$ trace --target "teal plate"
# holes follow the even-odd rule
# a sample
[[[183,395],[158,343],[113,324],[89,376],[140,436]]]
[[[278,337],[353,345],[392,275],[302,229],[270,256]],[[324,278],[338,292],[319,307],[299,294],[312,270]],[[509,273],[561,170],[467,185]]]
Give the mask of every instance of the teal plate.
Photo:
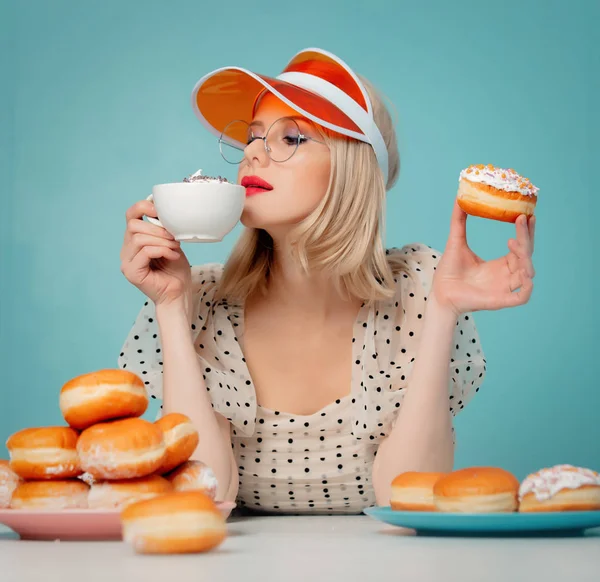
[[[363,510],[365,514],[379,521],[392,525],[416,530],[417,534],[430,535],[494,535],[511,536],[552,535],[581,535],[586,528],[600,527],[600,511],[545,512],[541,513],[488,513],[484,514],[405,511],[393,510],[388,506],[385,507],[370,507]]]

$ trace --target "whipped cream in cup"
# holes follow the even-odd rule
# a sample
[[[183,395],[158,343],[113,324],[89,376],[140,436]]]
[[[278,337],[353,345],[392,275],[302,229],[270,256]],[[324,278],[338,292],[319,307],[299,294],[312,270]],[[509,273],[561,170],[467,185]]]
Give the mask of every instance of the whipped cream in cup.
[[[225,178],[220,176],[214,177],[206,176],[202,174],[202,170],[201,169],[194,173],[185,177],[182,182],[192,183],[203,182],[231,183]]]

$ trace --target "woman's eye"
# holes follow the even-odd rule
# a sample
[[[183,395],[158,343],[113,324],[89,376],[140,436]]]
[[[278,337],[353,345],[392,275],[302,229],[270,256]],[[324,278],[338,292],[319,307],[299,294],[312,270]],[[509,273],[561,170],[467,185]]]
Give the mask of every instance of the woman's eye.
[[[295,145],[300,143],[304,143],[306,140],[304,137],[296,135],[288,135],[283,138],[284,142],[289,145]]]

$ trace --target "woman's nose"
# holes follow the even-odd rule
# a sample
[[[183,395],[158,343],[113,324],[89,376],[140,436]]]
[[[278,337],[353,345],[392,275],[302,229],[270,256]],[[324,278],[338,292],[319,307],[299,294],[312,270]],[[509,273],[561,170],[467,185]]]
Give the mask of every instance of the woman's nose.
[[[260,166],[265,166],[269,162],[269,157],[266,151],[265,145],[264,138],[255,138],[251,143],[247,145],[244,151],[244,155],[246,159],[250,164],[254,163]]]

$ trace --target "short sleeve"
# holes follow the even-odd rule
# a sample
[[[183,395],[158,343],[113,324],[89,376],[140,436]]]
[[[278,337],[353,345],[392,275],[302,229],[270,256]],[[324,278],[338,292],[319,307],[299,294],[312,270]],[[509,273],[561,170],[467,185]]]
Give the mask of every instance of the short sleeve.
[[[395,295],[390,299],[378,302],[363,312],[361,320],[357,323],[354,340],[354,365],[352,385],[354,412],[354,433],[357,438],[368,438],[374,442],[379,442],[389,434],[393,426],[406,391],[410,389],[410,379],[412,370],[417,357],[427,304],[435,272],[442,255],[440,251],[421,243],[415,243],[387,250],[388,260],[394,272]],[[448,394],[450,411],[454,416],[465,406],[479,389],[484,379],[486,364],[473,316],[470,312],[458,318],[452,341]]]
[[[163,371],[162,350],[155,314],[155,305],[150,301],[145,301],[132,326],[121,349],[117,362],[119,368],[128,370],[138,375],[143,381],[149,396],[153,399],[162,400],[162,375]]]
[[[213,408],[225,417],[245,436],[252,435],[255,426],[256,406],[255,391],[238,341],[237,332],[240,325],[240,313],[238,305],[228,303],[226,299],[215,299],[223,269],[222,265],[216,263],[192,267],[192,317],[190,333]],[[118,366],[138,374],[142,379],[151,398],[163,400],[163,370],[162,345],[153,302],[146,301],[137,316],[118,357]]]

